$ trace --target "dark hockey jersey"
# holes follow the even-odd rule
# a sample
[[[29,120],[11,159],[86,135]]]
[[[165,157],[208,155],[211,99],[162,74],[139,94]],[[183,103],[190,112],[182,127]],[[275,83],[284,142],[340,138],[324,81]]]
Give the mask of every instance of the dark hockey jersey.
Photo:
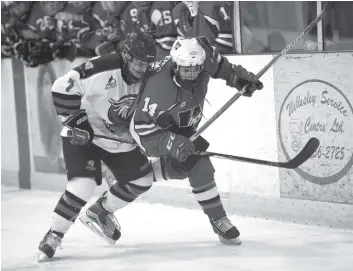
[[[122,14],[120,18],[120,26],[123,34],[126,35],[129,33],[134,33],[139,32],[140,25],[139,22],[138,9],[134,6],[133,2],[130,2]]]
[[[233,53],[233,36],[232,32],[233,26],[233,2],[223,1],[200,1],[200,12],[203,16],[207,25],[212,33],[208,38],[212,45],[216,47],[220,53],[229,54]]]
[[[177,31],[174,23],[172,17],[172,11],[175,5],[173,1],[155,1],[152,5],[150,11],[150,16],[154,32],[154,37],[157,44],[162,50],[169,52],[171,49],[173,44],[177,37]]]
[[[49,41],[55,42],[57,39],[56,25],[55,18],[46,14],[40,2],[34,2],[31,11],[25,24],[21,29],[21,36],[26,40],[37,40],[42,41],[43,39]]]
[[[186,89],[179,85],[171,75],[171,58],[162,66],[160,71],[150,78],[142,90],[139,99],[135,113],[130,124],[130,130],[133,137],[148,156],[153,157],[159,157],[159,143],[161,138],[167,133],[173,132],[179,134],[190,137],[197,127],[202,117],[202,110],[207,91],[210,76],[219,78],[219,71],[222,65],[229,65],[229,62],[218,55],[217,60],[213,60],[213,64],[218,66],[214,69],[214,73],[202,72],[199,85],[195,88],[191,89]]]
[[[90,27],[91,34],[89,40],[86,41],[85,46],[87,48],[95,49],[99,44],[105,41],[110,40],[114,37],[121,37],[120,31],[119,20],[111,13],[104,9],[101,2],[95,2],[94,7],[93,5],[92,13],[86,14],[85,13],[84,20],[89,23]]]
[[[201,36],[207,36],[212,45],[212,41],[216,38],[214,34],[210,29],[205,20],[203,16],[200,12],[194,17],[192,21],[190,21],[189,16],[190,12],[187,6],[181,1],[173,10],[173,19],[177,29],[178,35],[182,37],[189,38]]]
[[[61,40],[74,42],[78,48],[85,47],[84,33],[85,34],[90,31],[90,25],[85,19],[83,14],[75,7],[68,3],[63,10],[56,14],[55,18],[57,21],[57,28],[58,34]]]

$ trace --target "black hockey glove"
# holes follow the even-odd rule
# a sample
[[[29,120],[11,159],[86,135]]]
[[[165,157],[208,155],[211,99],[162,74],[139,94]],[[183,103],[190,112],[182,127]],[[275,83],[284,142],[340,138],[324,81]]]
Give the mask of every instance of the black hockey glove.
[[[200,136],[196,138],[193,143],[194,143],[196,151],[199,152],[203,152],[207,150],[209,146],[210,145],[208,141],[201,136]]]
[[[195,146],[187,137],[173,133],[169,132],[167,132],[160,140],[159,149],[161,156],[165,156],[170,155],[180,162],[182,162],[186,160],[189,156],[195,153]]]
[[[251,97],[255,90],[260,90],[264,87],[263,86],[262,82],[255,78],[255,76],[253,73],[249,72],[241,66],[233,65],[232,66],[227,78],[226,83],[228,86],[238,88],[236,89],[240,90],[245,86],[249,84],[244,94],[242,95],[249,97]]]
[[[103,56],[101,55],[116,53],[117,51],[117,44],[109,41],[105,41],[96,46],[95,51],[96,55],[99,56]]]
[[[92,143],[94,135],[94,132],[88,120],[88,117],[84,110],[77,110],[74,115],[70,116],[63,124],[65,126],[70,129],[69,130],[67,135],[70,139],[70,143],[74,145],[82,145],[80,146],[86,145]]]

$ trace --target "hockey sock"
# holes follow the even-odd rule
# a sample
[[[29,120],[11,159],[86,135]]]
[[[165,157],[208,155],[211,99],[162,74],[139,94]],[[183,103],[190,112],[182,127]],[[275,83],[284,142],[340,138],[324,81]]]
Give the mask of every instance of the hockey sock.
[[[107,194],[106,199],[102,201],[103,208],[110,212],[114,212],[122,208],[128,204],[132,202],[139,196],[147,191],[151,188],[153,181],[153,173],[151,172],[141,178],[130,182],[126,184],[122,184],[118,182],[115,183]]]
[[[216,184],[214,180],[212,180],[212,181],[202,186],[194,187],[193,187],[192,191],[196,199],[202,208],[205,214],[210,218],[216,220],[225,216],[226,216],[226,214],[222,204],[220,198]]]
[[[220,196],[218,192],[217,186],[214,180],[214,174],[215,170],[209,158],[207,157],[203,157],[197,162],[191,170],[189,176],[189,181],[192,188],[192,191],[196,199],[202,208],[205,214],[211,219],[216,220],[225,216],[226,214],[220,199]]]
[[[96,187],[96,183],[93,179],[85,178],[76,178],[69,181],[66,189],[64,193],[60,198],[56,206],[52,215],[51,228],[54,232],[63,234],[67,232],[70,227],[74,222],[81,210],[92,196]]]

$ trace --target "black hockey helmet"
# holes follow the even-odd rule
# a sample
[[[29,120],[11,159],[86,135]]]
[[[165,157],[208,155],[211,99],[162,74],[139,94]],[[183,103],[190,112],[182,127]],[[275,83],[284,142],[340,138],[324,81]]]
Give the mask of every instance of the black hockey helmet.
[[[129,84],[137,83],[142,81],[150,70],[153,69],[153,65],[155,62],[156,54],[156,50],[153,37],[149,34],[140,32],[136,33],[129,33],[123,41],[121,45],[121,49],[120,53],[122,60],[122,69],[124,80]]]

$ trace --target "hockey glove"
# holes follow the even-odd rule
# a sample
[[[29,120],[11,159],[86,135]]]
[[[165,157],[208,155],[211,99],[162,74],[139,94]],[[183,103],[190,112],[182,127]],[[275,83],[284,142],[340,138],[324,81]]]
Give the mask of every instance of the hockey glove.
[[[105,41],[96,46],[95,51],[96,55],[99,56],[103,56],[101,55],[116,53],[117,49],[117,45],[116,44],[109,41]]]
[[[249,97],[251,97],[254,91],[256,90],[260,90],[264,87],[263,86],[262,82],[255,78],[255,76],[253,73],[249,72],[241,66],[233,65],[232,66],[227,79],[225,83],[229,86],[237,88],[239,90],[241,90],[244,86],[248,85],[247,89],[243,95]]]
[[[210,145],[208,141],[201,136],[200,136],[196,138],[193,143],[194,143],[196,151],[199,152],[203,152],[207,150],[209,146]]]
[[[74,115],[70,116],[63,124],[65,126],[70,129],[69,130],[67,134],[67,135],[70,139],[70,143],[74,145],[81,145],[81,146],[89,144],[93,141],[94,133],[93,129],[90,124],[88,120],[88,117],[84,110],[77,110]]]
[[[188,138],[181,135],[175,134],[176,133],[167,132],[160,140],[159,148],[160,154],[161,156],[165,156],[170,155],[180,162],[182,162],[186,160],[191,154],[195,153],[195,145]]]

